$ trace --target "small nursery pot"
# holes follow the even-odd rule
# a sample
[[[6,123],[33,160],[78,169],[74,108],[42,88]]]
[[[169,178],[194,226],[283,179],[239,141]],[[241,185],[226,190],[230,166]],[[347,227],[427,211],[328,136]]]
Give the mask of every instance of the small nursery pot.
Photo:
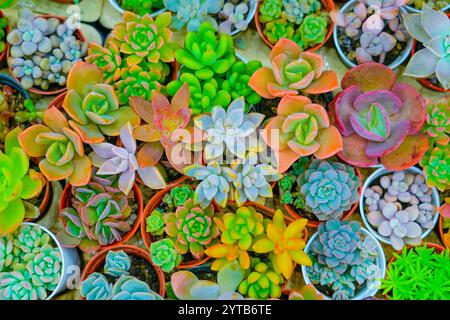
[[[362,228],[361,231],[366,237],[370,237],[376,244],[377,248],[377,253],[376,264],[379,269],[379,278],[381,279],[385,277],[386,271],[386,258],[382,247],[379,241],[366,229]],[[362,300],[366,298],[374,296],[378,290],[376,287],[372,288],[365,286],[350,300]],[[312,243],[318,238],[319,234],[317,231],[311,238],[308,242],[304,250],[307,254],[311,249]],[[306,285],[313,285],[307,273],[305,266],[301,266],[302,275]],[[331,300],[331,297],[327,296],[323,293],[318,290],[324,297],[324,300]]]
[[[348,58],[342,48],[339,42],[338,35],[338,26],[334,24],[333,35],[333,40],[337,51],[340,58],[344,63],[347,67],[352,68],[357,65]],[[411,37],[408,42],[406,46],[399,56],[390,64],[388,66],[389,68],[394,69],[401,65],[408,57],[410,53],[413,46],[413,38]],[[340,10],[342,12],[348,11],[354,7],[360,0],[351,0],[346,3]],[[401,13],[407,13],[405,8],[401,7],[400,10]]]
[[[249,27],[252,20],[253,20],[258,8],[259,8],[259,0],[249,0],[249,10],[248,12],[245,20],[248,25]],[[232,36],[234,36],[240,33],[241,32],[239,29],[235,29],[229,34]]]
[[[44,195],[42,201],[39,205],[38,207],[40,212],[40,214],[37,218],[33,219],[26,219],[23,221],[28,222],[36,221],[38,220],[45,216],[49,207],[53,193],[52,184],[46,179],[45,178],[46,182],[44,186],[44,190],[40,192],[42,193],[43,191]]]
[[[5,29],[5,35],[4,39],[5,43],[5,49],[0,55],[0,63],[2,63],[5,59],[7,51],[8,53],[9,51],[10,45],[8,41],[6,40],[8,33],[9,35],[10,29],[9,24],[8,24]],[[0,10],[0,18],[6,17],[5,16],[4,11]]]
[[[143,208],[143,200],[141,191],[136,182],[133,186],[133,188],[135,199],[133,199],[137,202],[138,206],[138,210],[136,220],[130,231],[123,235],[122,239],[119,241],[105,246],[101,246],[99,250],[109,250],[114,249],[125,243],[131,239],[135,234],[139,228],[144,213]],[[65,187],[61,197],[59,210],[61,222],[63,222],[64,228],[65,226],[61,215],[61,211],[65,208],[70,206],[72,186],[68,182]]]
[[[152,266],[158,278],[159,286],[159,290],[158,294],[162,297],[164,297],[166,289],[165,283],[165,279],[164,274],[160,267],[154,265],[148,253],[144,250],[138,247],[130,245],[119,245],[114,248],[110,249],[105,249],[97,253],[94,257],[89,260],[82,273],[81,277],[81,281],[83,281],[92,273],[101,271],[101,270],[104,265],[107,255],[110,250],[117,251],[123,251],[130,255],[136,256],[145,260]],[[86,298],[81,297],[82,301]]]
[[[22,224],[33,226],[37,226],[43,231],[49,235],[58,249],[61,255],[62,261],[61,269],[62,271],[61,278],[55,290],[48,296],[46,300],[50,300],[60,293],[66,290],[69,277],[73,276],[74,268],[80,268],[80,258],[78,253],[75,248],[69,248],[63,247],[57,239],[55,235],[46,228],[38,224],[26,222]]]
[[[446,243],[444,236],[444,228],[443,230],[444,217],[440,215],[439,216],[439,234],[442,242],[444,243],[445,247],[449,248],[450,247],[450,243]]]
[[[290,216],[295,219],[304,218],[301,214],[297,213],[291,205],[287,204],[283,204],[283,206]],[[359,203],[357,202],[353,204],[353,206],[348,211],[344,212],[343,216],[338,220],[342,220],[340,221],[346,220],[355,212],[357,208]],[[362,183],[362,176],[358,168],[353,166],[352,167],[354,168],[355,172],[358,177],[360,181],[360,186],[358,189],[359,199],[363,198],[362,197],[363,192]],[[313,220],[309,220],[308,218],[307,226],[312,228],[316,228],[318,227],[320,223],[324,222],[326,221]]]
[[[364,196],[365,190],[371,186],[374,181],[385,175],[390,174],[396,171],[390,171],[384,168],[380,168],[372,173],[366,180],[363,186],[362,193],[359,203],[360,214],[363,221],[366,227],[369,231],[372,234],[379,240],[387,244],[391,245],[390,239],[379,234],[377,230],[372,227],[367,218],[364,206]],[[437,209],[440,205],[439,193],[436,188],[432,187],[432,203]],[[416,167],[411,167],[405,170],[411,173],[424,175],[422,171]],[[421,239],[425,238],[433,231],[434,227],[427,230],[421,235]],[[434,218],[434,226],[437,224],[440,216],[437,211]]]
[[[423,11],[421,10],[416,8],[410,5],[406,4],[405,7],[409,14],[410,13],[419,13],[419,14]],[[450,2],[449,4],[442,8],[440,11],[445,12],[449,10],[450,8]]]
[[[271,48],[273,48],[275,44],[271,44],[263,32],[264,28],[259,19],[259,8],[262,1],[263,0],[260,0],[256,9],[255,16],[255,22],[256,28],[260,36],[265,43]],[[332,33],[333,33],[334,22],[330,19],[330,23],[329,23],[327,32],[325,38],[321,43],[314,46],[304,51],[308,51],[312,52],[317,50],[323,46],[329,39],[330,38]],[[323,6],[326,11],[331,12],[334,8],[334,1],[332,0],[321,0]]]
[[[123,14],[125,11],[119,4],[116,0],[109,0],[110,5],[117,11],[121,14]],[[163,8],[151,13],[151,15],[153,18],[166,11],[166,10],[167,9]]]
[[[40,95],[50,96],[54,95],[58,95],[63,92],[68,91],[67,90],[66,86],[56,90],[50,90],[52,91],[38,89],[33,87],[28,90],[29,92],[34,93]],[[54,15],[46,14],[44,15],[37,16],[46,19],[54,18],[58,19],[62,24],[67,19],[64,17]],[[74,33],[75,37],[82,42],[85,42],[86,40],[83,34],[80,29],[77,29]],[[20,83],[20,82],[14,75],[12,70],[10,66],[8,64],[8,68],[11,75],[12,74],[15,80]],[[8,50],[7,56],[9,59],[10,55],[10,47],[9,45]]]

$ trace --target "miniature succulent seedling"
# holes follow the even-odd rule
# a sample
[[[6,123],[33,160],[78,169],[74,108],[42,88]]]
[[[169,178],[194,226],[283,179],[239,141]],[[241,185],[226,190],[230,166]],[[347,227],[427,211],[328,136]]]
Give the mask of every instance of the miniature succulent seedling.
[[[180,264],[182,260],[182,256],[176,251],[174,242],[170,239],[163,239],[152,243],[150,249],[150,255],[152,260],[154,264],[161,267],[164,272],[171,272],[174,268]]]
[[[236,5],[230,2],[226,2],[223,7],[219,14],[219,17],[224,20],[219,25],[219,30],[228,34],[235,30],[244,31],[248,28],[248,22],[246,18],[249,11],[249,4],[245,2],[239,3]]]
[[[215,26],[217,24],[210,14],[218,14],[224,5],[224,0],[164,0],[164,5],[166,9],[175,13],[172,22],[172,27],[177,30],[182,29],[185,25],[187,32],[196,31],[200,28],[201,24],[207,21]]]

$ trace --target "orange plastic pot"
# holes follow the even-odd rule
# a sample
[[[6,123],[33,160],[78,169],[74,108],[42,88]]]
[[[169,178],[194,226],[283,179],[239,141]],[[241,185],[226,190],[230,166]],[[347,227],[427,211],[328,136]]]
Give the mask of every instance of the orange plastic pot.
[[[65,86],[59,89],[50,91],[38,89],[33,87],[29,89],[28,90],[28,91],[39,95],[43,95],[48,96],[57,95],[66,91],[68,90]],[[38,17],[40,17],[45,19],[56,18],[62,23],[66,20],[64,17],[57,16],[53,15],[42,15]],[[82,30],[77,29],[74,34],[77,39],[83,42],[87,41],[86,40],[84,36],[81,31]],[[14,78],[16,81],[20,83],[20,80],[15,77],[10,66],[8,64],[8,68],[11,74]],[[8,57],[10,57],[10,46],[8,49]]]
[[[288,204],[284,204],[283,206],[290,216],[294,218],[294,219],[305,218],[300,214],[295,211],[292,206]],[[348,211],[344,213],[344,215],[339,219],[342,221],[348,219],[355,211],[358,207],[359,201],[357,201]],[[362,178],[362,176],[358,168],[353,166],[354,170],[360,181],[360,186],[358,190],[359,197],[361,197],[363,183]],[[313,228],[317,228],[322,221],[317,221],[308,219],[307,227],[308,226]]]
[[[443,225],[444,217],[442,216],[440,216],[439,221],[439,233],[441,240],[447,248],[450,247],[450,244],[448,243],[446,243],[444,235]]]
[[[8,33],[9,35],[10,28],[8,24],[5,29],[5,49],[0,55],[0,62],[1,64],[4,60],[6,56],[6,53],[9,52],[10,46],[9,42],[6,40]],[[5,17],[4,13],[0,9],[0,18],[1,18]]]
[[[33,219],[26,219],[23,221],[28,222],[36,221],[45,216],[46,213],[50,204],[50,200],[52,196],[52,187],[50,182],[46,179],[46,182],[44,186],[44,195],[42,201],[39,206],[40,215],[37,218]]]
[[[114,249],[130,240],[135,234],[139,228],[144,213],[143,206],[143,201],[142,194],[136,182],[133,186],[134,195],[135,197],[134,201],[138,203],[138,211],[136,220],[132,228],[123,236],[121,240],[106,246],[101,246],[99,250],[109,250]],[[70,184],[66,184],[60,202],[60,206],[59,211],[60,215],[60,219],[65,229],[66,226],[62,217],[61,212],[65,207],[70,207],[71,195],[72,187]]]
[[[259,1],[255,15],[255,24],[258,32],[263,41],[271,48],[273,48],[275,44],[270,43],[270,42],[264,34],[263,32],[264,28],[261,23],[259,19],[259,9],[261,2],[262,1]],[[304,51],[308,51],[312,52],[317,50],[323,46],[329,39],[332,35],[334,26],[334,22],[330,19],[330,21],[326,35],[323,41],[320,43]],[[332,11],[334,8],[334,1],[332,0],[321,0],[322,3],[325,10],[328,12]]]
[[[105,249],[99,252],[89,261],[84,269],[81,277],[81,281],[84,281],[91,274],[95,272],[102,272],[105,262],[107,254],[110,250],[117,251],[124,251],[129,255],[136,256],[140,258],[144,259],[151,264],[157,275],[159,284],[159,295],[163,297],[165,296],[165,277],[163,272],[160,267],[154,265],[148,253],[144,250],[135,246],[129,245],[119,245],[114,248],[110,249]],[[83,296],[81,300],[85,300]]]

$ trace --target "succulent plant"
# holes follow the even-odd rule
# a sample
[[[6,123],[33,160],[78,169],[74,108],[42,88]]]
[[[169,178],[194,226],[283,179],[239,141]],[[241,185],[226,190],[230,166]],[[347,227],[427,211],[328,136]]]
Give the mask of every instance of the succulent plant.
[[[173,200],[174,206],[182,206],[190,199],[194,197],[194,192],[191,186],[187,185],[181,185],[171,189],[170,194]]]
[[[238,300],[243,299],[241,295],[235,292],[242,280],[244,275],[237,262],[233,263],[229,263],[220,270],[217,275],[217,282],[205,280],[199,280],[195,274],[189,271],[178,271],[171,275],[171,284],[176,297],[181,300]]]
[[[204,148],[204,157],[207,163],[213,161],[222,162],[224,157],[228,152],[240,159],[245,159],[246,155],[246,142],[250,135],[254,134],[264,119],[264,115],[259,113],[253,113],[245,114],[245,101],[242,96],[231,103],[227,110],[220,107],[213,107],[211,115],[202,115],[198,116],[193,120],[196,127],[204,132],[207,136],[206,144]]]
[[[450,96],[448,96],[435,101],[429,101],[427,104],[427,111],[426,120],[423,127],[422,132],[426,132],[436,144],[441,145],[445,145],[449,143],[450,139]],[[430,143],[430,147],[431,145],[434,143]]]
[[[94,272],[87,277],[81,284],[80,295],[87,300],[110,300],[112,296],[112,284],[110,284],[104,275],[98,272]]]
[[[369,62],[356,67],[347,72],[342,81],[343,92],[336,96],[334,103],[334,109],[336,125],[343,137],[344,150],[339,153],[340,157],[349,163],[358,166],[369,166],[381,163],[390,170],[403,170],[417,163],[425,152],[428,145],[428,137],[420,132],[425,120],[425,102],[418,92],[412,87],[403,83],[396,83],[396,77],[394,72],[386,66],[373,62]]]
[[[422,9],[424,4],[425,4],[433,8],[434,9],[442,10],[444,7],[448,6],[448,1],[444,0],[412,0],[408,2],[408,5],[414,7],[418,9]]]
[[[123,251],[114,251],[110,250],[107,254],[105,262],[104,269],[105,273],[115,277],[119,277],[123,275],[127,275],[129,270],[131,266],[131,261],[127,253]]]
[[[166,184],[164,178],[156,166],[150,166],[140,167],[135,155],[136,151],[136,142],[133,136],[131,124],[127,123],[121,130],[120,134],[121,142],[124,147],[118,147],[108,143],[89,144],[94,151],[90,156],[95,167],[99,168],[97,175],[113,175],[120,174],[119,183],[119,188],[123,193],[128,194],[131,190],[135,181],[136,172],[145,185],[153,189],[160,189],[164,188]]]
[[[230,2],[226,2],[223,6],[222,10],[219,13],[219,18],[224,20],[219,25],[219,31],[229,34],[234,30],[245,31],[248,27],[248,21],[246,20],[246,16],[249,11],[249,7],[247,2],[238,3],[237,6]]]
[[[384,63],[386,55],[389,52],[394,48],[397,42],[395,37],[390,34],[386,32],[382,32],[378,35],[371,32],[366,32],[368,33],[363,33],[360,37],[360,44],[361,46],[356,49],[356,59],[359,64],[369,62],[374,60],[373,57],[379,57],[378,60],[379,63]]]
[[[260,5],[259,8],[259,19],[261,23],[266,23],[276,19],[280,18],[282,10],[282,0],[263,0]]]
[[[165,226],[162,213],[158,210],[154,210],[146,219],[146,231],[152,235],[155,236],[159,236],[163,235]]]
[[[364,3],[361,1],[354,6],[351,11],[343,12],[335,9],[330,12],[330,16],[334,23],[338,26],[344,28],[345,33],[349,38],[354,38],[360,35],[361,28],[364,21],[367,17],[367,9]]]
[[[304,96],[291,96],[289,95],[282,98],[277,109],[277,115],[268,122],[261,135],[265,141],[274,151],[278,166],[278,171],[281,173],[285,172],[293,163],[303,156],[308,156],[312,154],[319,159],[325,159],[331,157],[342,149],[342,139],[340,134],[336,127],[330,124],[329,118],[324,107],[320,105],[312,103],[310,99]]]
[[[450,69],[448,46],[448,39],[450,35],[450,20],[443,12],[434,10],[429,6],[424,4],[421,14],[404,14],[403,18],[405,22],[405,27],[412,36],[426,47],[418,51],[413,55],[406,68],[403,74],[407,76],[418,78],[427,78],[436,76],[441,86],[447,91],[450,87],[450,76],[448,70]]]
[[[45,300],[47,296],[45,288],[41,286],[34,284],[31,276],[24,265],[20,264],[15,266],[15,270],[10,272],[4,272],[0,273],[0,300]]]
[[[104,79],[107,84],[113,84],[119,80],[121,76],[122,57],[121,56],[120,49],[116,43],[110,38],[106,41],[105,48],[93,42],[89,43],[88,48],[88,54],[85,59],[87,63],[95,65],[100,68],[103,73]]]
[[[183,255],[189,252],[195,259],[200,260],[204,255],[204,251],[207,246],[214,244],[215,240],[220,234],[219,230],[214,221],[214,207],[211,205],[203,209],[195,206],[193,199],[188,199],[183,206],[178,207],[175,213],[167,213],[162,216],[165,224],[165,232],[174,242],[176,251],[181,255]]]
[[[305,17],[299,28],[297,32],[299,33],[301,42],[301,47],[306,48],[312,47],[323,42],[327,33],[328,21],[326,16],[312,14]]]
[[[268,22],[265,26],[263,33],[271,44],[276,44],[280,40],[284,38],[290,39],[294,37],[295,32],[294,25],[288,22],[284,19],[279,19]]]
[[[236,60],[232,37],[223,33],[218,33],[210,23],[203,23],[200,27],[197,32],[189,32],[186,36],[184,49],[178,49],[175,54],[177,61],[185,67],[193,71],[196,77],[201,80],[207,80],[213,78],[215,74],[225,74],[232,66]]]
[[[6,236],[0,237],[0,272],[3,272],[7,270],[13,263],[15,259],[13,253],[13,238],[10,234]]]
[[[62,271],[62,257],[58,248],[54,248],[48,244],[40,248],[39,253],[35,254],[25,255],[23,261],[32,279],[33,285],[43,287],[47,291],[53,292],[60,282]]]
[[[408,0],[362,0],[361,2],[365,4],[368,11],[371,11],[372,13],[364,22],[362,28],[363,32],[370,32],[375,34],[379,34],[383,30],[385,25],[384,21],[393,19],[399,14],[400,8],[408,2]]]
[[[288,298],[290,300],[324,300],[324,296],[318,292],[312,284],[310,284],[302,287],[302,289],[298,290],[294,290],[290,291]]]
[[[310,94],[318,94],[333,91],[339,86],[337,76],[334,71],[323,71],[323,56],[309,52],[301,52],[299,45],[290,40],[283,38],[275,45],[270,54],[272,69],[267,67],[263,67],[257,70],[251,77],[249,84],[258,94],[267,99],[272,99],[289,95],[295,95],[299,92]]]
[[[118,136],[122,127],[128,122],[134,127],[138,126],[140,121],[139,116],[129,107],[119,106],[119,102],[113,87],[103,83],[103,73],[97,66],[88,64],[83,62],[77,62],[71,70],[68,76],[67,86],[68,90],[63,102],[63,108],[70,117],[69,124],[74,131],[78,134],[85,143],[99,143],[105,141],[105,136]]]
[[[353,167],[339,162],[313,160],[306,171],[304,171],[297,181],[300,188],[300,192],[305,202],[305,209],[309,212],[313,213],[319,221],[324,221],[332,219],[340,219],[346,211],[348,211],[359,199],[358,189],[362,185]]]
[[[299,25],[302,23],[304,16],[310,13],[310,8],[307,3],[309,1],[289,0],[283,0],[283,9],[284,9],[281,15],[284,18],[288,21],[295,24]],[[319,4],[320,6],[320,1]]]
[[[170,239],[163,239],[152,243],[150,249],[150,255],[152,260],[154,264],[161,267],[164,272],[171,272],[174,268],[180,264],[182,260],[182,256],[178,254],[177,249],[176,251],[174,242]]]
[[[197,31],[205,21],[215,24],[215,20],[208,14],[218,14],[224,4],[223,0],[213,1],[215,0],[164,0],[164,5],[166,9],[175,13],[172,22],[172,27],[177,30],[181,30],[186,25],[187,32]]]
[[[426,176],[427,184],[436,188],[443,192],[450,188],[450,181],[448,173],[450,166],[450,160],[448,156],[450,149],[449,144],[445,145],[437,145],[432,149],[426,153],[420,161],[420,163]]]
[[[111,300],[162,300],[162,297],[160,296],[152,290],[147,283],[143,282],[132,276],[122,275],[113,286],[112,291],[113,296]]]
[[[13,235],[14,238],[13,243],[14,246],[13,251],[14,256],[19,262],[24,260],[25,256],[32,256],[38,254],[40,249],[50,243],[51,239],[50,236],[39,227],[30,225],[21,225],[15,232]]]
[[[251,271],[245,279],[240,283],[239,288],[239,292],[243,295],[245,295],[252,299],[258,299],[279,298],[282,292],[281,287],[284,281],[282,276],[271,268],[271,266],[263,262],[257,258],[253,258]]]
[[[44,156],[46,157],[39,162],[39,168],[43,175],[50,181],[63,180],[68,178],[71,185],[76,186],[86,185],[89,181],[92,167],[90,158],[84,152],[84,147],[80,136],[68,126],[69,124],[62,112],[54,107],[45,110],[43,114],[43,124],[36,124],[21,132],[18,137],[20,145],[29,156],[40,158]]]
[[[29,168],[29,158],[19,145],[18,140],[18,134],[23,131],[18,127],[6,134],[5,145],[5,154],[0,150],[0,236],[9,234],[16,230],[25,218],[36,218],[40,213],[38,208],[26,201],[39,195],[45,183],[45,178],[39,173],[34,170]]]
[[[163,1],[161,0],[122,0],[120,3],[121,8],[125,11],[131,11],[140,16],[143,16],[147,14],[152,14],[155,10],[159,10],[163,8],[164,6]]]
[[[187,176],[192,177],[196,180],[201,180],[195,191],[194,202],[199,204],[201,208],[206,208],[214,199],[220,207],[225,207],[229,196],[229,193],[231,189],[230,182],[235,179],[235,174],[232,169],[225,167],[221,167],[218,162],[215,161],[208,164],[206,167],[198,164],[193,164],[185,167],[184,171]]]
[[[303,230],[305,229],[307,221],[306,219],[299,219],[286,226],[283,214],[281,210],[277,210],[274,215],[272,222],[269,223],[266,228],[266,234],[263,236],[258,238],[253,245],[253,249],[256,253],[263,254],[271,254],[270,258],[276,271],[283,275],[286,279],[290,279],[294,270],[294,262],[303,265],[310,266],[312,262],[308,255],[303,250],[305,246],[305,242],[303,239]]]

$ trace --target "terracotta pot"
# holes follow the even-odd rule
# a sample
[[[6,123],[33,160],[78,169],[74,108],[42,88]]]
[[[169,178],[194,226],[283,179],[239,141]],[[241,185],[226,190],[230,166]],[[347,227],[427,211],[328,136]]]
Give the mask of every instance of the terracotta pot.
[[[5,49],[0,55],[0,63],[1,63],[5,60],[6,54],[8,51],[9,53],[10,46],[9,42],[6,40],[7,36],[9,33],[10,29],[9,24],[8,24],[5,29],[5,35],[4,39],[5,43]],[[5,16],[2,10],[0,10],[0,18],[6,17]]]
[[[445,89],[435,85],[428,79],[417,79],[418,82],[425,87],[431,90],[442,92],[450,92],[450,88],[449,90],[445,90]],[[415,54],[416,50],[416,45],[419,43],[414,39],[411,52],[411,57]],[[448,17],[450,17],[450,14],[447,14]]]
[[[447,249],[441,245],[433,243],[423,243],[422,246],[425,244],[427,247],[428,248],[434,248],[435,252],[439,254],[443,251]],[[386,268],[386,272],[390,271],[389,270],[390,265],[396,260],[396,256],[392,256],[390,260],[389,260]],[[390,300],[390,299],[386,293],[384,296],[386,300]],[[397,251],[397,254],[401,254],[402,253],[402,249],[401,251]],[[409,251],[412,247],[408,245],[407,247]]]
[[[270,48],[274,48],[274,45],[270,43],[266,36],[263,34],[264,26],[260,23],[259,18],[259,9],[261,2],[259,0],[257,9],[255,15],[255,24],[258,32],[260,36],[263,40]],[[317,50],[323,46],[329,39],[331,36],[333,32],[334,23],[330,18],[330,23],[329,23],[327,32],[324,40],[320,43],[304,51],[308,51],[312,52]],[[324,9],[329,12],[333,10],[334,8],[334,1],[332,0],[321,0]]]
[[[49,206],[51,201],[52,195],[53,192],[51,183],[46,179],[46,182],[44,186],[44,195],[42,201],[39,206],[40,215],[37,218],[33,219],[26,219],[23,221],[28,222],[36,221],[44,217],[47,212]]]
[[[109,250],[114,249],[130,240],[135,234],[139,228],[144,213],[143,208],[143,201],[142,194],[136,182],[133,186],[133,188],[135,199],[133,199],[137,202],[138,206],[137,218],[132,228],[125,234],[123,236],[121,240],[117,242],[105,246],[101,246],[99,250]],[[71,195],[72,187],[70,184],[66,184],[63,192],[61,198],[59,210],[60,214],[60,219],[63,224],[65,229],[65,224],[63,218],[62,220],[61,212],[63,209],[70,206]]]
[[[67,91],[67,89],[65,85],[64,87],[63,87],[59,89],[50,91],[46,91],[32,87],[32,88],[28,89],[28,91],[39,95],[47,95],[45,96],[57,95],[66,91]],[[66,18],[58,16],[52,15],[40,15],[39,17],[47,19],[53,18],[57,18],[61,22],[63,23],[66,19]],[[77,29],[74,34],[79,41],[85,42],[86,40],[84,36],[81,31],[82,30]],[[17,81],[20,83],[20,80],[15,77],[10,66],[8,64],[8,68],[11,74],[15,79]],[[7,54],[9,58],[10,56],[10,47],[8,47],[8,52]]]
[[[165,194],[166,194],[172,189],[178,185],[172,185],[160,191],[153,196],[147,204],[144,210],[144,214],[142,215],[141,228],[140,226],[141,233],[144,243],[148,250],[150,250],[151,243],[153,242],[153,238],[146,230],[146,218],[158,207],[162,200]],[[175,268],[182,269],[187,269],[199,266],[207,262],[211,257],[206,256],[200,260],[184,261],[179,265]],[[221,208],[214,203],[212,203],[214,208],[215,212],[221,212]]]
[[[151,264],[155,271],[157,275],[159,283],[159,296],[160,294],[163,298],[165,294],[165,279],[164,274],[160,267],[154,265],[148,253],[144,250],[135,246],[129,245],[119,245],[112,249],[106,249],[99,252],[91,259],[89,261],[82,272],[81,281],[83,281],[91,274],[95,272],[102,272],[103,268],[106,258],[107,253],[111,250],[116,251],[123,251],[130,255],[136,256],[146,260],[147,262]],[[80,299],[85,300],[83,297]]]
[[[441,240],[448,249],[450,247],[450,243],[446,243],[445,239],[444,234],[443,226],[444,218],[443,216],[440,216],[439,221],[439,233]]]
[[[295,219],[304,218],[306,218],[301,215],[301,213],[297,213],[292,206],[288,204],[284,204],[283,206],[290,216],[294,218]],[[347,220],[355,211],[358,207],[359,201],[357,201],[348,211],[344,213],[344,214],[339,220],[344,221],[342,220]],[[362,187],[363,185],[362,176],[358,168],[353,166],[352,167],[354,168],[355,172],[358,177],[360,181],[360,186],[358,189],[359,198],[361,197],[362,193]],[[317,228],[320,223],[324,222],[325,221],[320,221],[310,220],[308,219],[307,227]]]

